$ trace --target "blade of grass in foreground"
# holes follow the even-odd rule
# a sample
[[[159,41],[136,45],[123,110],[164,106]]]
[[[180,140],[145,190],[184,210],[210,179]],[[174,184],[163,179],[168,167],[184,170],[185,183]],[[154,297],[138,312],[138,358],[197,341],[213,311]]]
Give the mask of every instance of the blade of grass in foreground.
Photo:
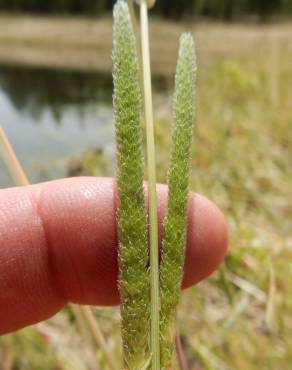
[[[117,183],[119,199],[118,216],[119,251],[119,280],[121,301],[122,333],[125,367],[130,370],[135,370],[143,368],[149,359],[148,341],[149,311],[149,282],[146,216],[144,205],[143,179],[144,171],[142,151],[142,130],[140,121],[141,103],[141,95],[139,83],[138,64],[135,38],[128,7],[124,1],[119,0],[114,8],[113,60],[114,101],[117,153]]]
[[[193,39],[190,34],[183,34],[180,40],[180,47],[175,82],[174,107],[174,122],[172,132],[172,144],[170,164],[168,174],[168,184],[169,190],[167,211],[164,224],[163,254],[160,269],[161,318],[160,332],[161,348],[161,364],[163,369],[167,369],[171,368],[171,360],[173,349],[174,326],[176,313],[176,308],[179,300],[185,252],[186,230],[186,218],[189,172],[190,160],[190,151],[192,139],[193,107],[194,101],[195,79],[196,68],[195,63],[195,55]]]

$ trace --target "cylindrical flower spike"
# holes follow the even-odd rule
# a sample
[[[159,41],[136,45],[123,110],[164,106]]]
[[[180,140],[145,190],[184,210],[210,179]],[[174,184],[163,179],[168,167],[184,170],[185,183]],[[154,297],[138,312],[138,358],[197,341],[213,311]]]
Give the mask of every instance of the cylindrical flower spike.
[[[183,270],[186,236],[186,218],[189,172],[193,117],[193,110],[196,70],[194,44],[191,34],[183,34],[180,40],[179,56],[177,66],[175,82],[175,88],[173,109],[174,113],[174,122],[172,130],[172,144],[170,164],[168,174],[168,184],[169,190],[167,211],[164,224],[163,254],[160,269],[161,318],[160,334],[161,336],[161,365],[162,369],[167,369],[171,368],[171,360],[173,348],[173,335],[176,312],[176,308],[179,300]]]
[[[149,281],[146,222],[146,213],[144,207],[143,179],[144,169],[142,150],[142,130],[140,122],[141,100],[141,94],[139,85],[138,64],[136,50],[136,43],[128,8],[126,2],[119,0],[114,8],[113,58],[114,102],[117,151],[117,185],[119,198],[118,215],[119,257],[119,281],[121,301],[122,333],[125,366],[126,370],[135,370],[143,368],[149,359],[148,344],[150,307],[149,298]]]

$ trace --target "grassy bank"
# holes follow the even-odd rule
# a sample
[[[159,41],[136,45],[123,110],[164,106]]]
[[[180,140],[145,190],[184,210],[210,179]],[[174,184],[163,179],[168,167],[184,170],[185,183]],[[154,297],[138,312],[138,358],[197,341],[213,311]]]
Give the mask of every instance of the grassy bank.
[[[0,64],[17,64],[51,68],[59,68],[83,70],[96,70],[108,72],[111,70],[111,46],[112,32],[110,19],[96,19],[32,17],[0,15]],[[199,59],[204,63],[213,57],[228,55],[244,55],[262,50],[267,50],[276,44],[283,45],[292,51],[292,26],[288,25],[259,26],[247,25],[232,25],[226,26],[218,24],[182,24],[155,19],[151,23],[152,47],[152,61],[154,73],[167,75],[174,73],[177,48],[179,36],[184,30],[189,30],[195,33],[197,46],[199,51]]]

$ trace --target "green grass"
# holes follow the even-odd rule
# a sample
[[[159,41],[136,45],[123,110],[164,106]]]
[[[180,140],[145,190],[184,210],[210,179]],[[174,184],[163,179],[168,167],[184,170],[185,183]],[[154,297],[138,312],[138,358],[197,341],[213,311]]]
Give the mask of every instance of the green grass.
[[[179,326],[186,355],[193,368],[203,369],[270,370],[291,368],[292,358],[292,300],[291,296],[292,262],[292,242],[288,235],[291,228],[291,138],[292,113],[291,109],[292,93],[292,52],[290,43],[267,38],[256,48],[248,47],[249,43],[254,41],[251,33],[243,46],[244,52],[237,52],[222,39],[217,51],[208,52],[208,42],[201,53],[198,44],[198,81],[196,143],[193,153],[191,188],[207,196],[221,207],[228,221],[230,240],[230,250],[221,273],[215,273],[206,281],[183,293],[179,313]],[[69,318],[65,311],[39,328],[51,338],[52,349],[45,345],[43,336],[34,333],[29,329],[16,335],[1,338],[0,358],[10,353],[14,354],[14,369],[69,369],[68,356],[60,356],[60,351],[74,353],[91,370],[89,356],[78,344],[78,334],[64,324]],[[163,96],[155,96],[157,140],[158,149],[158,181],[165,181],[169,152],[169,140],[171,109],[170,99]],[[96,314],[105,319],[101,321],[117,364],[120,360],[120,349],[118,319],[118,309],[97,309]],[[28,353],[18,350],[29,333],[33,341],[25,344]],[[55,344],[62,340],[62,350]],[[109,160],[108,174],[113,173]],[[273,285],[272,272],[276,275]],[[101,356],[100,367],[104,368]],[[208,29],[204,35],[208,40]],[[40,357],[45,361],[41,365]]]

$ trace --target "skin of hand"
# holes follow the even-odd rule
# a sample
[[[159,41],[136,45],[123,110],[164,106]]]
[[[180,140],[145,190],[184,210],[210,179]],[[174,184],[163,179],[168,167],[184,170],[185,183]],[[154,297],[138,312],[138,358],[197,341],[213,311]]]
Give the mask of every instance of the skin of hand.
[[[117,250],[118,246],[116,221],[117,199],[115,178],[86,178],[59,180],[30,186],[5,189],[0,191],[0,335],[14,331],[48,318],[55,314],[68,302],[92,305],[119,305]],[[223,215],[213,203],[198,194],[190,193],[188,201],[187,222],[187,242],[183,284],[184,289],[205,278],[215,270],[223,259],[227,249],[227,230]],[[167,186],[157,184],[159,229],[159,237],[161,242],[163,219],[167,203]],[[147,202],[147,187],[145,186],[145,202]]]

